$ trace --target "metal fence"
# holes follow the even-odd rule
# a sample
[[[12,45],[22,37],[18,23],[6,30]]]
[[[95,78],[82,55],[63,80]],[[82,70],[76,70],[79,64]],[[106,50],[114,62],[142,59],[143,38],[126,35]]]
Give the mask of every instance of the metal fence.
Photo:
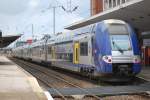
[[[119,6],[128,2],[132,1],[134,0],[103,0],[103,9],[104,11],[115,7]]]

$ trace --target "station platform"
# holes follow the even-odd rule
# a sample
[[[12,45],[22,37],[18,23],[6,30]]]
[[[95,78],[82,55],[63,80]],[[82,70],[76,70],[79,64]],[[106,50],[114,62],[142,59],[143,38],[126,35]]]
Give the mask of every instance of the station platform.
[[[45,94],[41,88],[40,87],[36,79],[30,74],[21,68],[5,57],[4,56],[0,56],[0,100],[47,100],[47,98]]]

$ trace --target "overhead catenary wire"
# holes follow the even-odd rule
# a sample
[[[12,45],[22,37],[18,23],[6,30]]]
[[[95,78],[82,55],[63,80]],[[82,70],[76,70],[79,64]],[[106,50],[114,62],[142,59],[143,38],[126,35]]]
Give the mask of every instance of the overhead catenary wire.
[[[46,10],[43,10],[41,12],[48,12],[46,10],[50,10],[53,9],[53,12],[56,14],[60,13],[60,11],[57,11],[57,13],[56,13],[56,8],[62,8],[62,10],[66,11],[68,13],[68,9],[63,9],[64,6],[64,4],[63,4],[58,0],[54,1],[57,2],[58,5],[53,6],[51,3]],[[73,12],[71,12],[70,14],[73,13],[74,14],[78,13],[78,12],[74,12],[75,11],[79,8],[79,6],[76,6],[74,9],[72,9]],[[29,25],[28,25],[24,28],[24,30],[27,29],[27,27],[29,27]],[[55,22],[53,22],[53,27],[55,28],[55,24],[54,24]],[[55,29],[53,29],[53,33],[55,33]],[[54,18],[53,21],[57,19]],[[72,2],[70,3],[72,5],[73,3]],[[54,9],[55,9],[55,12],[54,12]],[[81,13],[79,12],[81,14]],[[64,14],[62,13],[62,14]],[[53,16],[54,17],[54,16]],[[52,26],[51,27],[52,27]]]

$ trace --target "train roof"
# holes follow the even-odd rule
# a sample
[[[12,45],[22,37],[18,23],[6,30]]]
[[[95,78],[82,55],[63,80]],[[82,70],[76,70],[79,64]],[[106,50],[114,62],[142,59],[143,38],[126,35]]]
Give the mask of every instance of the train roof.
[[[113,23],[118,24],[126,24],[126,22],[122,20],[114,19],[110,19],[102,21],[107,24],[115,24]]]
[[[72,31],[61,33],[58,34],[49,39],[48,38],[47,44],[55,44],[65,42],[76,40],[83,38],[87,36],[92,35],[91,31],[93,30],[96,24],[93,24],[89,25],[76,29]],[[115,19],[110,19],[108,20],[101,21],[104,23],[109,24],[117,23],[120,24],[126,24],[124,21]],[[35,42],[30,45],[31,49],[32,47],[41,46],[46,43],[46,40],[41,40],[36,42]],[[28,45],[24,45],[24,46],[20,48],[27,48],[30,46]]]
[[[25,44],[25,45],[13,48],[13,52],[15,50],[19,50],[28,48],[29,46],[29,44]]]
[[[45,41],[46,40],[41,40],[39,41],[33,42],[30,47],[35,47],[44,45]]]
[[[107,19],[105,20],[94,22],[91,21],[90,23],[90,19],[88,23],[89,24],[84,24],[84,21],[82,26],[82,22],[77,22],[73,24],[66,27],[65,28],[65,29],[74,30],[85,27],[96,24],[96,23],[100,23],[103,22],[107,24],[116,23],[121,24],[125,24],[125,21],[117,19]]]
[[[54,44],[55,43],[55,39],[53,38],[52,38],[48,40],[47,43],[48,44]]]
[[[76,40],[81,38],[94,34],[92,33],[91,33],[94,29],[97,23],[89,25],[82,27],[78,28],[69,32],[60,34],[52,38],[48,41],[48,44],[51,44],[64,42]],[[98,23],[113,24],[125,24],[127,23],[121,20],[113,19],[107,19],[109,20],[104,20]]]
[[[91,31],[94,26],[94,24],[90,25],[89,25],[85,27],[79,28],[75,30],[67,32],[62,33],[54,36],[48,40],[47,44],[56,44],[54,43],[58,44],[57,43],[67,42],[75,40],[79,38],[83,38],[83,36],[90,34]]]
[[[62,33],[56,36],[55,36],[48,40],[47,44],[61,43],[62,42],[72,41],[74,35],[72,31],[69,32],[63,33]]]

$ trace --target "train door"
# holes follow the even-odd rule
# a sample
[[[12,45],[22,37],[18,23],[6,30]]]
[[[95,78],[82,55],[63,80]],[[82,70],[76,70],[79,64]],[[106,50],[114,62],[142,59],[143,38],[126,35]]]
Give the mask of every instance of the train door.
[[[75,42],[74,45],[74,51],[73,56],[74,54],[73,59],[73,63],[75,64],[79,64],[79,42]]]
[[[55,59],[55,49],[53,45],[52,50],[52,59]]]

